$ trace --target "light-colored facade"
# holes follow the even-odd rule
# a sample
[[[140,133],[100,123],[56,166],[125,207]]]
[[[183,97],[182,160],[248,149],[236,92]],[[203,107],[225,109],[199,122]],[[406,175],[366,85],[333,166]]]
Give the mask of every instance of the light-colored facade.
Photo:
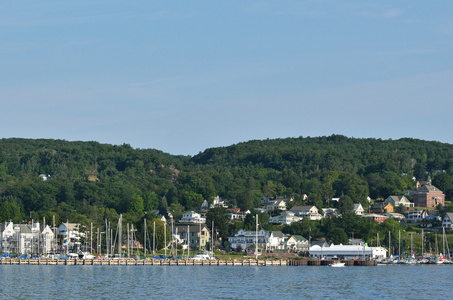
[[[343,259],[382,259],[387,257],[387,250],[382,247],[369,247],[362,245],[333,245],[333,244],[327,247],[321,247],[316,245],[311,247],[309,251],[312,256],[319,259],[323,258],[328,259],[340,258]]]
[[[200,214],[193,211],[189,211],[189,212],[184,213],[181,220],[178,222],[185,223],[191,223],[202,224],[206,223],[206,218],[201,216]]]
[[[294,235],[290,237],[289,237],[287,241],[286,242],[286,247],[287,249],[291,249],[294,252],[304,251],[308,251],[309,249],[308,240],[303,237],[304,236],[298,235]]]
[[[319,220],[323,217],[319,214],[319,211],[317,207],[315,206],[295,206],[290,209],[296,216],[300,216],[304,218],[308,218],[311,220]]]
[[[442,226],[447,229],[453,229],[453,213],[446,213],[446,214],[442,221]]]
[[[267,247],[267,242],[269,238],[269,234],[266,230],[262,229],[257,232],[255,231],[247,231],[240,229],[237,233],[232,236],[228,237],[228,241],[232,249],[240,249],[245,250],[249,247],[257,243],[259,247],[266,249]]]
[[[296,216],[295,216],[294,212],[288,211],[283,211],[279,216],[271,217],[269,222],[272,223],[276,224],[289,225],[294,222],[297,222],[302,220],[302,217]]]
[[[11,222],[7,222],[4,224],[0,224],[0,252],[15,253],[22,255],[30,253],[48,253],[52,251],[54,243],[54,234],[48,225],[41,230],[42,226],[38,223],[26,224],[15,224]]]
[[[393,196],[389,196],[384,202],[385,203],[390,203],[395,207],[399,206],[403,206],[407,208],[412,207],[414,207],[414,203],[410,202],[405,196],[399,196],[391,195]]]
[[[356,214],[360,216],[364,214],[364,210],[361,204],[360,203],[356,204],[358,203],[354,204],[354,207],[352,211]]]
[[[407,215],[406,220],[409,222],[419,222],[425,219],[427,215],[427,214],[426,210],[412,210],[407,213]]]

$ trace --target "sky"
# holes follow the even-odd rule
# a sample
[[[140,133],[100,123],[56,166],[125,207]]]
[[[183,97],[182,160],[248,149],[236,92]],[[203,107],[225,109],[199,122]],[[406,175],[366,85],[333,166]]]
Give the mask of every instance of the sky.
[[[356,138],[397,139],[407,137],[453,144],[453,21],[453,0],[437,1],[297,0],[171,0],[165,1],[143,0],[26,0],[16,1],[0,0],[0,138],[47,138],[74,141],[96,141],[113,145],[130,144],[133,148],[156,149],[173,154],[194,155],[208,148],[226,146],[251,140],[339,134]]]

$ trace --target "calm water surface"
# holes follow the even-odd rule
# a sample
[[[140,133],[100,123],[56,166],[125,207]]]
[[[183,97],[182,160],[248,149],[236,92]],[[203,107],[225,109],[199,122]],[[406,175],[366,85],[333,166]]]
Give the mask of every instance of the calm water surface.
[[[0,265],[0,275],[2,279],[0,286],[0,299],[158,299],[165,298],[172,299],[346,299],[453,299],[453,265],[440,266],[436,265],[357,267],[334,268],[326,267],[284,267],[178,266],[20,266]]]

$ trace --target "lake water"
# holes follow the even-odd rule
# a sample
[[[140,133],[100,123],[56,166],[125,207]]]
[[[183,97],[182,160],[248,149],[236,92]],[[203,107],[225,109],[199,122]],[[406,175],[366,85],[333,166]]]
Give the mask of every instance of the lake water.
[[[453,299],[453,265],[407,265],[364,267],[351,267],[337,268],[310,266],[292,267],[243,267],[221,266],[57,266],[0,265],[0,275],[2,279],[0,286],[0,299],[7,299],[146,299],[241,299],[407,299]]]

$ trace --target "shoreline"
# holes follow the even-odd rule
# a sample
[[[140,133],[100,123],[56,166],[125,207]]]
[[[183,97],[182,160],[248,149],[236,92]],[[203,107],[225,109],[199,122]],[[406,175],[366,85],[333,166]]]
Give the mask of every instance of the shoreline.
[[[255,260],[251,259],[243,260],[190,260],[154,259],[72,259],[1,259],[0,265],[94,265],[129,266],[327,266],[335,261],[333,260]],[[345,266],[377,266],[377,261],[355,260],[344,260]]]

